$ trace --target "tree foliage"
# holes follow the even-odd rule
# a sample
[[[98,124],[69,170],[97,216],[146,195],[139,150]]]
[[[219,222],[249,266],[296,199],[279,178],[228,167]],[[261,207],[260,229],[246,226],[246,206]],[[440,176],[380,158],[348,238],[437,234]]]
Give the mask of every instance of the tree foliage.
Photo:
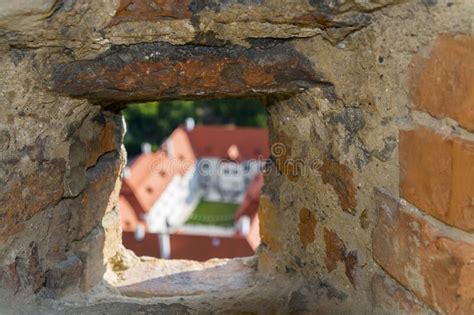
[[[141,144],[147,142],[152,144],[152,148],[156,149],[176,127],[184,123],[185,119],[190,117],[195,119],[196,124],[216,125],[229,124],[240,126],[266,127],[266,111],[257,99],[224,99],[220,100],[175,101],[170,101],[139,103],[131,103],[123,112],[127,126],[127,131],[124,141],[129,157],[133,157],[141,152]]]

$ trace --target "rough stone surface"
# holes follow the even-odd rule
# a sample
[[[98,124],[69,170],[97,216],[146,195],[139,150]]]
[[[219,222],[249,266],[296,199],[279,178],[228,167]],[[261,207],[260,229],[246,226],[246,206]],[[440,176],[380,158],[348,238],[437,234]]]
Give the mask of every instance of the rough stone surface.
[[[120,224],[120,214],[118,208],[115,208],[109,212],[105,214],[101,224],[104,229],[105,237],[103,255],[104,261],[106,262],[113,257],[114,257],[117,252],[122,244],[122,232]]]
[[[16,271],[22,287],[27,290],[31,292],[36,293],[42,288],[45,280],[45,276],[43,268],[41,264],[39,255],[38,251],[38,247],[36,242],[31,242],[24,252],[24,257],[19,257],[15,258],[15,265]]]
[[[177,1],[171,0],[160,1],[152,0],[139,1],[133,0],[121,0],[118,8],[114,16],[109,25],[114,25],[126,22],[137,21],[153,21],[162,18],[171,18],[178,19],[189,18],[191,17],[190,4],[190,0],[181,0]]]
[[[199,264],[189,261],[180,261],[178,260],[169,262],[150,259],[142,258],[127,269],[118,273],[120,279],[116,285],[121,294],[132,297],[158,297],[189,296],[198,295],[206,292],[211,293],[215,293],[221,290],[240,290],[249,288],[255,284],[254,278],[256,277],[255,270],[252,266],[252,262],[244,260],[211,260],[203,264]],[[185,282],[189,284],[186,286],[181,285]]]
[[[260,220],[260,235],[262,243],[269,247],[274,251],[278,251],[281,250],[281,245],[280,241],[273,231],[278,228],[278,220],[276,220],[276,214],[278,213],[278,209],[274,206],[268,196],[262,195],[260,198],[258,213]]]
[[[73,243],[71,246],[80,258],[83,264],[83,270],[80,285],[80,289],[83,291],[87,291],[102,281],[102,278],[106,270],[106,263],[104,260],[104,250],[105,236],[104,229],[100,226],[98,226],[85,237],[85,238]]]
[[[401,196],[422,210],[447,223],[470,232],[474,232],[474,180],[474,142],[457,137],[443,135],[425,128],[420,127],[414,130],[401,131],[400,136],[400,186]]]
[[[345,244],[343,242],[335,232],[330,230],[324,229],[324,238],[326,246],[326,256],[325,261],[327,270],[331,272],[336,268],[338,262],[342,262],[345,267],[345,273],[351,283],[355,288],[355,269],[357,262],[357,254],[355,251],[347,252]]]
[[[12,2],[10,1],[2,0],[0,3],[2,9],[0,13],[0,27],[11,27],[16,28],[22,26],[14,24],[18,24],[24,23],[28,24],[31,23],[35,23],[35,20],[39,20],[46,17],[51,14],[55,7],[57,0],[20,0]]]
[[[415,210],[402,205],[395,199],[381,192],[376,192],[377,203],[380,214],[377,225],[373,234],[373,248],[375,260],[393,277],[414,293],[420,299],[439,312],[450,314],[471,314],[474,310],[474,292],[473,288],[474,272],[474,238],[470,235],[465,235],[460,231],[453,231],[449,228],[419,213]]]
[[[300,239],[305,249],[307,245],[314,242],[315,238],[315,235],[314,230],[317,222],[315,218],[313,213],[308,209],[303,207],[300,211],[300,218],[299,229]]]
[[[166,43],[140,44],[129,46],[115,46],[94,60],[80,61],[54,66],[52,90],[68,95],[86,97],[93,100],[120,101],[145,100],[212,96],[217,97],[272,93],[294,92],[315,85],[320,79],[314,72],[310,63],[297,53],[288,42],[269,41],[255,41],[253,47],[245,49],[238,46],[211,47],[205,46],[174,46]]]
[[[21,285],[16,268],[16,263],[14,262],[0,268],[0,286],[2,289],[6,289],[15,292],[19,289]]]
[[[319,170],[321,174],[324,183],[330,184],[333,187],[339,198],[340,205],[343,210],[354,214],[354,209],[356,206],[356,191],[352,179],[352,174],[349,168],[334,161],[330,159],[325,159],[322,166]]]
[[[63,289],[69,286],[74,286],[79,281],[82,271],[82,261],[76,256],[70,256],[65,260],[56,265],[55,268],[46,271],[45,276],[45,287],[54,290]]]
[[[116,182],[110,180],[111,176],[116,177],[120,176],[123,163],[118,157],[116,152],[101,156],[96,166],[86,172],[86,176],[88,185],[84,192],[80,198],[80,202],[77,209],[72,215],[71,219],[74,225],[78,227],[75,232],[75,239],[82,239],[95,227],[100,223],[105,214],[116,206],[118,194],[120,187]],[[87,211],[87,209],[97,209],[92,213]]]

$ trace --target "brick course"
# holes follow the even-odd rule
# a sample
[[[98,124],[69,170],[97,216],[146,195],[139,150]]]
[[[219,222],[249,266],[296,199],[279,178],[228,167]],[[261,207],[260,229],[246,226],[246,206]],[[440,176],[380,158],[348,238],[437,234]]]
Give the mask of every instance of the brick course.
[[[436,118],[440,118],[449,117],[458,121],[461,126],[471,131],[474,131],[474,37],[463,35],[454,35],[442,34],[435,41],[430,55],[426,58],[420,54],[414,57],[411,64],[411,80],[410,87],[411,97],[414,104],[415,108],[429,113]]]
[[[457,137],[444,136],[426,128],[419,127],[414,130],[400,132],[400,192],[402,197],[422,210],[447,223],[470,232],[474,231],[474,143]]]
[[[465,233],[455,231],[449,227],[435,221],[424,215],[419,214],[415,211],[399,204],[397,200],[379,191],[375,192],[376,205],[379,212],[379,218],[373,233],[373,252],[374,258],[379,265],[400,283],[413,292],[422,301],[429,305],[438,312],[450,314],[474,314],[474,240]]]

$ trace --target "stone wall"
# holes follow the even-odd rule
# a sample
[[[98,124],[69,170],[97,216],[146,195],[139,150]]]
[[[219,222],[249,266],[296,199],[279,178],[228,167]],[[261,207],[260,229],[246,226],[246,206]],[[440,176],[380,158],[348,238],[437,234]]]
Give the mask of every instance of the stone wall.
[[[88,0],[0,1],[0,231],[0,304],[6,312],[83,313],[157,312],[170,313],[226,312],[283,313],[413,313],[472,314],[474,310],[474,63],[474,3],[469,0],[288,1]],[[256,285],[246,291],[241,287],[218,292],[144,300],[124,297],[102,278],[104,274],[122,272],[142,263],[122,250],[116,198],[126,154],[122,149],[123,127],[119,111],[127,101],[212,97],[240,97],[261,96],[269,114],[273,164],[266,178],[260,209],[262,244],[257,252],[258,266],[244,276]],[[237,284],[240,269],[231,264]]]

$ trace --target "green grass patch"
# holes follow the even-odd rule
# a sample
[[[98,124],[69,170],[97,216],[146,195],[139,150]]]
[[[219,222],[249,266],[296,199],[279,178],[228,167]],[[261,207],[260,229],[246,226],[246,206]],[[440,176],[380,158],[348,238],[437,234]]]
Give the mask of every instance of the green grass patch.
[[[238,204],[225,203],[219,202],[213,202],[201,201],[188,219],[186,224],[199,224],[206,225],[229,226],[233,226],[234,220],[234,215],[238,207]]]

